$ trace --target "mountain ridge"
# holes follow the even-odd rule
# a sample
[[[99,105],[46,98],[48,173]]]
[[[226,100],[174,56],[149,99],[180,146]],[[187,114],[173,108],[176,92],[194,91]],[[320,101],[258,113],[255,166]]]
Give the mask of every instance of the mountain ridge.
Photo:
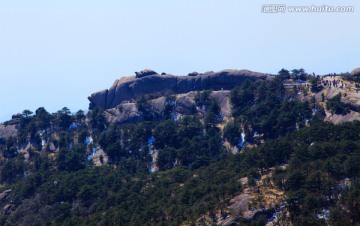
[[[158,93],[164,94],[168,92],[176,94],[186,93],[192,91],[207,90],[205,89],[219,90],[224,89],[229,90],[240,84],[247,79],[253,80],[260,79],[266,79],[266,75],[262,73],[249,71],[250,70],[236,70],[229,69],[218,72],[207,72],[203,74],[195,73],[195,77],[192,72],[187,76],[177,76],[169,74],[159,74],[151,70],[144,70],[141,72],[136,72],[141,76],[136,76],[124,77],[115,81],[111,88],[99,91],[92,94],[88,97],[90,104],[90,110],[96,106],[99,106],[105,109],[113,108],[125,101],[133,99],[145,94]]]
[[[306,74],[303,70],[288,71],[283,68],[278,75],[261,77],[242,76],[230,91],[215,85],[216,90],[205,89],[181,93],[169,92],[161,86],[160,92],[152,93],[153,89],[136,88],[137,96],[132,94],[136,81],[151,86],[154,77],[173,77],[158,74],[148,70],[136,73],[135,77],[123,78],[120,83],[131,83],[128,98],[115,107],[106,109],[98,105],[86,113],[80,110],[74,114],[66,107],[52,114],[41,107],[34,112],[25,110],[0,126],[0,210],[0,225],[208,225],[309,225],[355,225],[359,223],[360,156],[359,85],[358,76],[350,74],[318,76]],[[109,95],[109,89],[103,92],[105,103],[115,100],[117,80]],[[217,79],[222,77],[221,73],[208,72],[205,76],[217,75]],[[191,73],[190,77],[202,76],[197,73]]]

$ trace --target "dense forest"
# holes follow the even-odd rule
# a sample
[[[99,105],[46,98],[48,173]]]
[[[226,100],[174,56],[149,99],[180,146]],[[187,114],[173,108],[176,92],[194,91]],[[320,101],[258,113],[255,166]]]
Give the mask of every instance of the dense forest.
[[[86,114],[82,111],[73,114],[65,107],[52,115],[42,107],[33,112],[26,110],[15,119],[6,123],[16,125],[19,131],[17,136],[0,140],[1,157],[0,162],[0,204],[3,209],[0,214],[0,225],[210,225],[215,225],[228,216],[236,216],[231,225],[264,225],[272,221],[265,214],[249,219],[242,217],[242,213],[233,213],[227,208],[234,197],[241,194],[248,187],[256,188],[258,182],[266,171],[271,171],[271,186],[284,192],[286,197],[285,206],[289,213],[286,225],[360,225],[360,121],[354,121],[336,125],[323,121],[326,109],[313,99],[301,101],[296,98],[298,90],[286,90],[282,83],[291,74],[287,71],[282,71],[271,81],[247,81],[231,91],[232,117],[226,120],[222,115],[218,103],[211,98],[211,90],[198,91],[193,113],[180,118],[171,117],[174,110],[173,102],[169,101],[162,115],[155,115],[146,103],[147,95],[138,99],[137,104],[146,116],[144,122],[116,125],[107,122],[103,109],[97,107]],[[341,95],[327,101],[327,109],[338,115],[348,111],[350,107],[340,101]],[[100,166],[94,162],[93,151],[104,150],[104,156],[100,156]],[[307,79],[302,70],[291,73],[301,79]],[[275,213],[279,206],[266,207],[266,212]],[[231,153],[226,143],[235,148],[237,153]],[[206,110],[203,115],[195,111],[200,107]],[[248,180],[246,185],[238,181],[245,176]],[[57,151],[51,151],[48,146],[50,142]],[[19,151],[30,145],[26,154]],[[318,217],[325,212],[326,217]]]

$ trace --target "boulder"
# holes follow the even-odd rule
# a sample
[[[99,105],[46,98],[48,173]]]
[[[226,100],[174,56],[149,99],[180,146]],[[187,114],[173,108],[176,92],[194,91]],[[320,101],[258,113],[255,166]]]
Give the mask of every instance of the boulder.
[[[219,104],[221,111],[222,116],[226,117],[230,117],[231,115],[231,110],[230,95],[230,91],[226,90],[222,91],[216,91],[211,94],[211,97]]]
[[[152,109],[156,114],[161,115],[164,110],[165,107],[167,103],[167,98],[163,96],[158,98],[157,98],[149,101],[149,105],[150,104]]]
[[[101,90],[103,91],[99,91],[91,95],[91,103],[95,105],[92,107],[98,106],[104,108],[106,108],[106,106],[108,95],[108,90]]]
[[[15,119],[21,119],[22,118],[22,114],[18,113],[13,115],[12,116],[13,121]]]
[[[176,109],[175,107],[176,112],[177,112],[184,115],[189,115],[194,113],[193,111],[195,110],[196,112],[195,97],[195,92],[190,92],[186,94],[181,94],[177,96],[176,103]]]
[[[122,103],[116,107],[108,110],[105,112],[105,116],[106,116],[109,122],[114,123],[122,124],[125,123],[134,123],[142,121],[144,117],[142,112],[139,111],[136,105],[136,103]]]
[[[189,73],[188,76],[196,76],[200,74],[197,72],[191,72],[193,73]]]
[[[151,75],[155,75],[158,73],[154,71],[149,69],[144,69],[146,70],[143,70],[139,72],[135,72],[136,76],[136,78],[140,78]]]

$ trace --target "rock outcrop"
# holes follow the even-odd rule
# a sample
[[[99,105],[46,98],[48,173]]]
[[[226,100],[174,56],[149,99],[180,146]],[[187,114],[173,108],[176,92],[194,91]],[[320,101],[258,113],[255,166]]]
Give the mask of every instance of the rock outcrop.
[[[143,114],[138,108],[135,103],[123,103],[114,108],[108,109],[105,113],[106,116],[109,122],[114,123],[120,123],[118,124],[125,123],[135,123],[140,121],[144,118]]]
[[[360,75],[360,68],[357,68],[355,69],[351,72],[351,75]]]
[[[6,190],[1,193],[0,194],[0,202],[1,202],[7,198],[10,194],[12,190],[11,189],[7,189],[9,190]]]
[[[150,110],[154,117],[162,118],[164,111],[165,107],[169,104],[173,106],[174,108],[172,112],[174,117],[185,115],[191,115],[196,113],[205,114],[204,109],[197,109],[196,104],[196,92],[192,91],[191,92],[183,94],[174,95],[171,100],[163,96],[146,101]],[[113,108],[105,110],[105,115],[109,122],[112,123],[122,124],[127,123],[136,123],[144,120],[144,113],[138,109],[137,103],[124,102]],[[214,100],[219,104],[220,109],[222,117],[227,117],[231,116],[230,91],[213,91],[210,96]]]
[[[106,165],[108,164],[109,158],[107,154],[105,153],[103,149],[100,149],[96,151],[93,158],[93,163],[94,161],[95,166],[99,166]]]
[[[339,124],[343,124],[341,123],[348,122],[358,120],[359,122],[360,118],[360,114],[358,112],[354,111],[350,111],[349,113],[345,115],[341,115],[331,114],[327,112],[326,116],[325,121],[328,121],[338,125]]]
[[[11,136],[16,136],[18,132],[18,131],[15,125],[0,125],[0,139],[4,138],[5,139],[9,138]]]
[[[99,106],[105,109],[109,109],[114,108],[127,101],[133,100],[140,96],[147,94],[157,94],[162,95],[167,93],[178,94],[187,93],[191,91],[206,90],[229,90],[239,85],[244,81],[248,79],[252,80],[263,79],[267,79],[267,76],[261,73],[244,70],[225,70],[218,72],[207,72],[203,74],[197,74],[197,76],[176,76],[167,74],[161,75],[151,70],[145,70],[140,72],[136,72],[136,76],[126,77],[116,80],[111,88],[94,93],[88,98],[90,102],[90,109],[96,106]]]

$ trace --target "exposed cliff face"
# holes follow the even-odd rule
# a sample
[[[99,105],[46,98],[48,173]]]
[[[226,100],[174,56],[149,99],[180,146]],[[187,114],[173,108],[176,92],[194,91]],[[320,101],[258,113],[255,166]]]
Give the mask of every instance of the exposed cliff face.
[[[191,91],[204,90],[212,89],[213,90],[229,90],[239,85],[244,81],[248,79],[252,80],[261,79],[267,79],[267,76],[263,74],[246,70],[225,70],[218,72],[209,72],[195,76],[176,76],[167,74],[163,75],[160,75],[153,71],[149,70],[146,70],[136,73],[136,76],[126,77],[116,80],[111,88],[94,93],[88,98],[91,102],[90,107],[100,106],[107,110],[115,107],[124,102],[135,99],[142,95],[155,93],[162,94],[169,93],[178,94],[187,93]]]
[[[176,119],[185,115],[199,114],[204,115],[206,111],[201,108],[196,108],[196,92],[192,91],[184,94],[179,94],[174,96],[174,100],[171,101],[167,98],[163,96],[153,99],[147,101],[148,106],[155,118],[163,116],[165,107],[167,104],[171,104],[175,108],[172,110],[172,114]],[[130,103],[124,102],[113,108],[105,110],[105,114],[110,123],[115,123],[119,124],[128,123],[136,123],[144,120],[144,113],[138,109],[137,103]],[[219,105],[222,117],[231,117],[230,91],[213,91],[210,96]]]

